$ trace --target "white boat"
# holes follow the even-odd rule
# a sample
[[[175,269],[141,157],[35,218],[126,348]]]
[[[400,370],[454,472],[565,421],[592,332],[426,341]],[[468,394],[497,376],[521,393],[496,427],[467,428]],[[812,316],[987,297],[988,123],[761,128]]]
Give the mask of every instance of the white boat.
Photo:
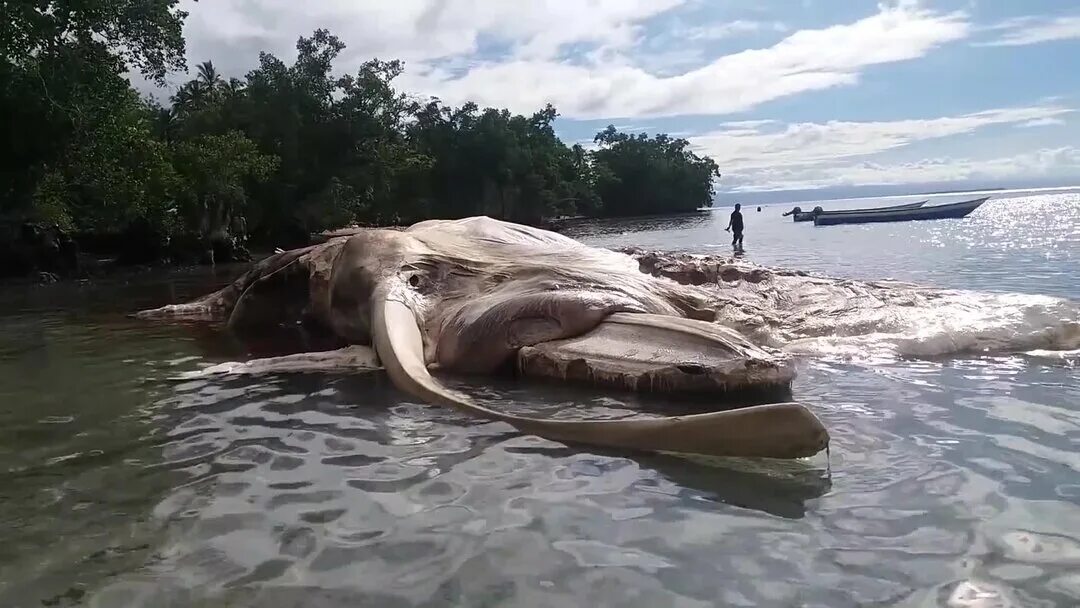
[[[819,206],[808,212],[804,212],[798,207],[793,208],[793,210],[782,215],[793,215],[796,222],[813,221],[818,215],[851,214],[886,211],[916,209],[921,207],[929,201],[925,200],[914,203],[907,203],[893,206],[870,208],[827,211],[823,209]]]
[[[909,209],[896,209],[840,214],[820,214],[814,218],[814,226],[866,223],[908,221],[955,218],[964,218],[984,203],[990,197],[984,197],[967,201]]]

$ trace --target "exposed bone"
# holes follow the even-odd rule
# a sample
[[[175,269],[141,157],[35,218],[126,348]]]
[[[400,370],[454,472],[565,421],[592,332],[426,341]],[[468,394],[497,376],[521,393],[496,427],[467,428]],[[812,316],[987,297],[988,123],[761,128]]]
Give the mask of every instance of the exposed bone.
[[[411,309],[393,296],[384,293],[377,296],[373,305],[376,349],[395,385],[412,395],[430,402],[449,406],[485,418],[506,422],[522,431],[555,440],[640,450],[720,456],[791,458],[812,456],[828,446],[829,435],[822,423],[803,405],[795,403],[771,404],[733,410],[684,416],[609,420],[546,420],[513,415],[495,411],[477,404],[468,396],[444,386],[431,376],[424,364],[421,332]]]
[[[608,387],[646,392],[683,393],[722,393],[750,389],[788,386],[794,376],[794,370],[786,356],[765,351],[751,343],[738,333],[723,326],[677,317],[619,313],[612,315],[589,333],[563,340],[545,342],[521,349],[518,359],[518,369],[525,376],[575,380]]]

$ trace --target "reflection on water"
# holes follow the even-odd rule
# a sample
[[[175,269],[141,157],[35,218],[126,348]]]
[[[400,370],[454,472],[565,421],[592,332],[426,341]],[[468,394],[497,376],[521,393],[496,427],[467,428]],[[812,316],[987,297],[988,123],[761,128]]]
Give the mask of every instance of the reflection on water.
[[[989,357],[896,361],[870,366],[808,358],[800,361],[793,396],[818,411],[834,436],[830,461],[772,462],[638,455],[558,444],[405,398],[380,375],[244,377],[167,382],[175,372],[243,355],[252,348],[212,330],[138,323],[123,317],[130,310],[203,292],[229,277],[224,269],[215,277],[204,272],[120,278],[98,284],[3,291],[0,305],[0,606],[717,606],[1076,606],[1080,599],[1080,389],[1075,358]],[[499,408],[551,412],[570,403],[602,416],[622,416],[655,404],[637,396],[495,382],[465,387]],[[1067,242],[1048,254],[1010,258],[1021,276],[1028,268],[1045,268],[1046,280],[1010,279],[1032,291],[1079,297],[1074,264],[1078,246]],[[719,217],[651,221],[655,231],[622,235],[614,222],[589,238],[705,250],[712,245],[693,236]],[[1001,269],[963,266],[968,246],[987,252],[1004,245],[954,227],[934,261],[953,269],[953,285],[979,288]],[[922,259],[901,239],[858,254],[878,261]],[[871,237],[855,231],[836,248],[857,248]],[[749,236],[766,210],[747,214]],[[911,268],[913,275],[940,276],[936,267]],[[762,246],[748,244],[748,257],[761,262]],[[804,239],[814,228],[800,225],[790,239]]]
[[[965,219],[815,227],[811,222],[794,223],[790,217],[781,217],[791,206],[777,205],[742,209],[745,220],[745,259],[768,266],[795,268],[832,275],[866,279],[892,278],[951,288],[960,280],[962,287],[996,292],[1009,291],[1080,298],[1080,280],[1064,269],[1077,267],[1080,248],[1080,193],[1013,198],[991,199]],[[655,249],[731,255],[731,234],[724,231],[731,209],[720,207],[704,214],[637,220],[578,221],[563,227],[567,235],[601,246],[634,246]],[[868,206],[864,201],[826,204],[831,209]],[[927,203],[933,205],[969,198],[956,196]]]

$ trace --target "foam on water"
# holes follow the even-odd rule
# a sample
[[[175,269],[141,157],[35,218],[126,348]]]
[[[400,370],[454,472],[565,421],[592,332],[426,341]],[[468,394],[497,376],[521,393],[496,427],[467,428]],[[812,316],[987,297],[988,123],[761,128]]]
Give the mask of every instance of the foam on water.
[[[1080,349],[1066,350],[1055,350],[1037,349],[1023,353],[1029,357],[1047,359],[1072,360],[1080,360]]]
[[[868,361],[901,357],[929,357],[967,353],[1003,353],[1036,352],[1041,356],[1063,356],[1080,348],[1080,304],[1061,298],[1019,294],[995,294],[966,291],[938,292],[915,305],[889,305],[864,311],[852,310],[836,319],[835,333],[827,331],[828,321],[814,324],[814,336],[793,339],[782,346],[790,353],[830,356]],[[800,328],[792,327],[793,333],[798,333]]]
[[[958,354],[1008,354],[1032,351],[1067,352],[1080,348],[1080,302],[1069,297],[973,289],[949,289],[916,283],[887,280],[859,280],[762,265],[716,256],[629,250],[647,272],[685,284],[692,284],[703,297],[703,307],[716,311],[716,322],[738,330],[755,342],[793,353],[863,361],[890,360],[906,357],[933,357]]]

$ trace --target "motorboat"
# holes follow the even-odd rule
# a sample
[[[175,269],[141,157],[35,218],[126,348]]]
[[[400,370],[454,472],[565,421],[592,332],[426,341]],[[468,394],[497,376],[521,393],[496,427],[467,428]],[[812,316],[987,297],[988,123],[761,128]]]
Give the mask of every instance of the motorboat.
[[[793,215],[794,221],[799,222],[813,221],[818,215],[847,214],[899,210],[916,209],[922,206],[929,201],[925,200],[918,202],[891,206],[871,208],[826,211],[820,206],[815,207],[812,211],[804,212],[797,206],[791,210],[783,215]]]
[[[874,211],[865,211],[853,213],[833,213],[819,214],[813,219],[815,226],[885,222],[910,221],[955,218],[964,218],[984,203],[989,197],[940,205],[922,206],[916,208],[900,209],[896,208]]]

